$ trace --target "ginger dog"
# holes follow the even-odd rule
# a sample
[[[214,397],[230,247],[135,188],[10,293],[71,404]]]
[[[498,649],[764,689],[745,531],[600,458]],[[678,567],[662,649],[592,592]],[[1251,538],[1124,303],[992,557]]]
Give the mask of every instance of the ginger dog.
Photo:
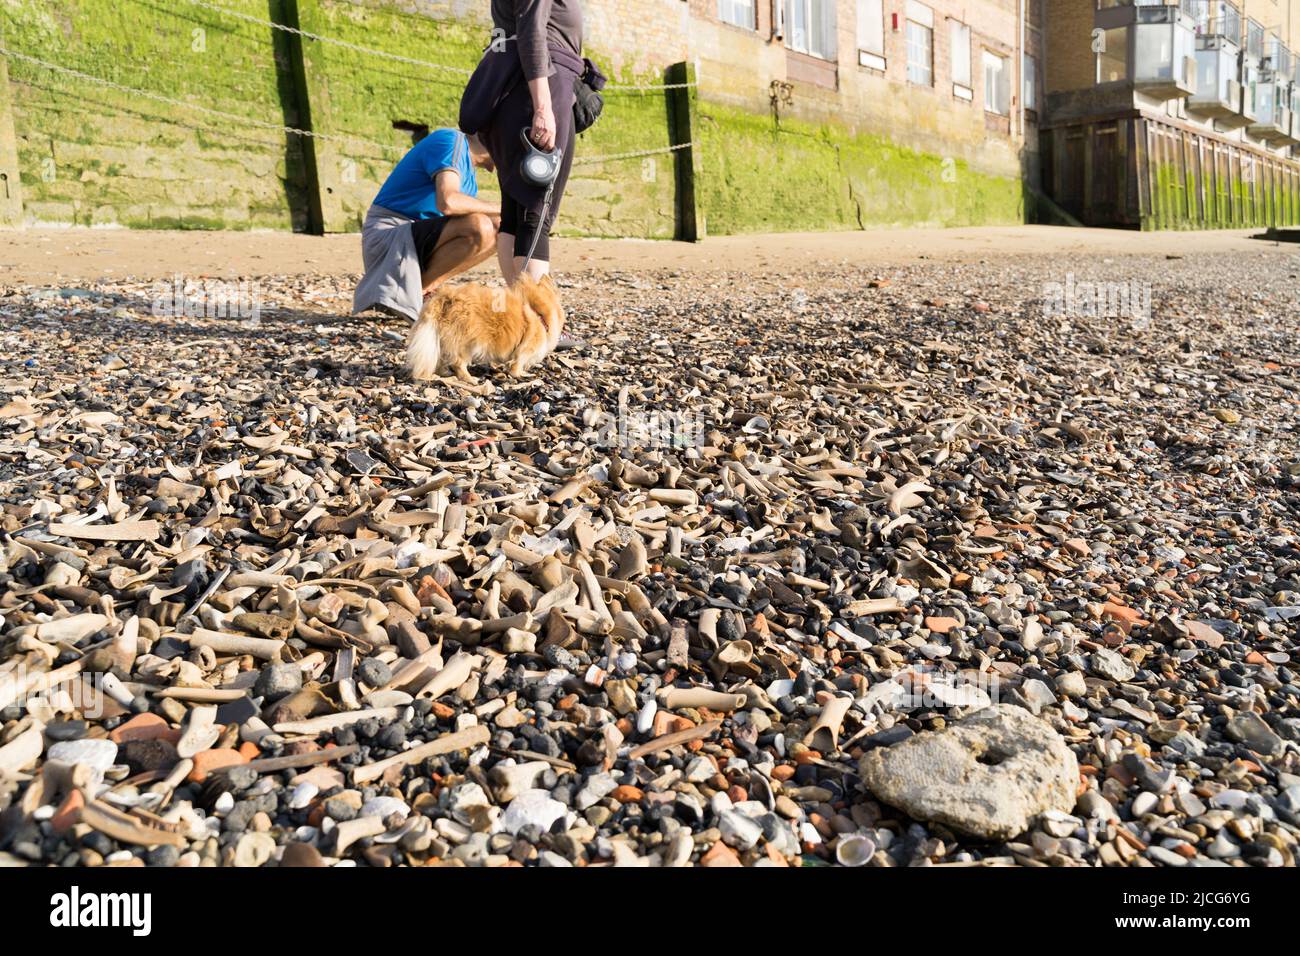
[[[538,282],[524,275],[510,290],[492,289],[476,283],[464,285],[436,294],[425,306],[409,340],[407,356],[411,377],[418,381],[429,380],[448,368],[464,382],[475,383],[467,368],[473,363],[509,364],[510,374],[518,378],[554,349],[563,327],[564,317],[557,290],[549,275]]]

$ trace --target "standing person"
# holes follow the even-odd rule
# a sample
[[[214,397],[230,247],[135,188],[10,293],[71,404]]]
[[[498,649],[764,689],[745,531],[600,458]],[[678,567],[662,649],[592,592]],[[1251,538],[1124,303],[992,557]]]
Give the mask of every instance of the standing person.
[[[591,66],[582,59],[583,21],[579,0],[490,0],[495,38],[469,85],[462,102],[460,129],[479,134],[495,162],[502,195],[501,229],[497,239],[498,261],[504,278],[511,284],[518,278],[536,236],[536,246],[527,272],[536,280],[550,272],[549,233],[555,221],[573,161],[575,131],[573,110],[576,84]],[[562,150],[562,160],[548,209],[545,205],[546,188],[533,185],[523,178],[518,167],[526,151],[519,134],[526,128],[534,145],[546,151]]]
[[[488,259],[494,252],[502,214],[499,205],[479,199],[475,169],[494,170],[490,153],[477,136],[468,136],[453,128],[436,129],[414,146],[399,162],[375,198],[362,229],[362,247],[365,272],[354,294],[353,314],[376,308],[417,320],[425,297],[448,279]]]

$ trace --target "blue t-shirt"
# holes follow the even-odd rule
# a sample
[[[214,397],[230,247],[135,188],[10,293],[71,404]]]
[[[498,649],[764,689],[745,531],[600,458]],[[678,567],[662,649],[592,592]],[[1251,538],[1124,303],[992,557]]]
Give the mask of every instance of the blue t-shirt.
[[[443,170],[454,170],[460,174],[460,191],[471,197],[477,197],[477,182],[466,136],[454,128],[441,128],[431,133],[418,143],[403,157],[390,175],[374,200],[375,204],[417,220],[438,217],[435,177]]]

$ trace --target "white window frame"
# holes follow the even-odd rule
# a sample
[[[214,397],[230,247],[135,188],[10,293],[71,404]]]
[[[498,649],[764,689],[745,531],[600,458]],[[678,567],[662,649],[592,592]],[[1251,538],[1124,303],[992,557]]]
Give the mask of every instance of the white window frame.
[[[972,38],[970,25],[952,18],[950,22],[950,59],[954,96],[968,102],[973,101],[972,50]],[[963,56],[965,69],[962,71]]]
[[[833,62],[837,60],[836,0],[786,0],[785,41],[787,48],[796,52]]]
[[[717,14],[720,21],[743,29],[752,30],[757,30],[757,0],[717,0]]]
[[[982,53],[982,59],[984,82],[984,107],[986,112],[1010,117],[1010,59],[985,48]],[[990,76],[991,70],[997,78],[991,83]]]
[[[905,32],[907,52],[907,77],[909,82],[915,85],[933,87],[934,83],[934,18],[932,9],[914,0],[908,0],[906,7]],[[924,68],[925,80],[919,79],[914,71],[919,69],[919,65],[912,57],[918,46],[913,41],[916,34],[915,27],[917,31],[926,30],[928,61]]]
[[[859,65],[871,68],[882,72],[886,71],[884,5],[882,0],[856,0],[856,37]]]

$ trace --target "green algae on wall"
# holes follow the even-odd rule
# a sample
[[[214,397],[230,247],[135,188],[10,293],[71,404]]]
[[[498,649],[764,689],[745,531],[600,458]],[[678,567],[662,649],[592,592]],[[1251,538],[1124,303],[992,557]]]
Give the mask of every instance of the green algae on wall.
[[[299,226],[304,184],[300,147],[279,133],[113,89],[28,62],[10,61],[15,132],[27,222],[177,228],[291,228]],[[161,96],[272,125],[293,125],[283,111],[275,40],[262,28],[171,0],[0,0],[0,36],[7,47],[53,64]],[[228,7],[262,18],[268,14],[266,0],[221,0]]]
[[[382,59],[330,44],[310,43],[304,48],[316,130],[332,135],[353,134],[365,139],[409,143],[410,139],[394,139],[393,122],[404,121],[431,127],[456,126],[466,75],[477,63],[489,35],[483,24],[413,16],[387,5],[362,5],[339,0],[316,0],[299,4],[304,30],[363,46],[444,66],[446,70]],[[629,95],[611,91],[600,121],[577,142],[575,165],[555,232],[559,235],[632,235],[645,238],[673,238],[673,186],[671,157],[665,155],[597,164],[583,163],[591,157],[659,148],[668,145],[667,107],[661,91]],[[333,233],[357,228],[395,158],[331,142],[317,143],[326,226]],[[629,74],[615,78],[620,82],[663,83],[661,76]],[[494,175],[481,173],[478,180],[485,197],[497,194]],[[588,51],[593,60],[602,61],[597,47]]]
[[[489,36],[486,24],[411,15],[386,4],[359,4],[342,0],[305,0],[299,4],[303,29],[343,41],[447,67],[443,70],[379,58],[335,45],[312,43],[305,45],[314,122],[319,133],[410,144],[409,138],[394,140],[393,122],[404,121],[433,128],[456,125],[466,74],[475,67]],[[631,236],[670,239],[673,233],[674,200],[671,158],[666,155],[596,164],[582,162],[592,157],[659,148],[669,144],[665,101],[662,92],[628,93],[610,91],[600,122],[578,140],[575,165],[555,231],[557,235]],[[330,142],[317,143],[328,230],[357,229],[394,158]],[[625,83],[661,83],[663,76],[628,74],[610,78]],[[485,197],[497,194],[494,175],[479,173],[479,183]],[[603,60],[598,47],[586,51],[597,62]]]
[[[159,228],[308,228],[312,196],[303,138],[264,126],[302,127],[287,34],[177,0],[0,0],[0,36],[14,50],[129,87],[250,120],[243,123],[120,91],[21,61],[12,68],[18,153],[26,221]],[[310,40],[303,41],[311,114],[322,207],[328,230],[356,231],[382,181],[413,140],[392,124],[455,125],[466,74],[477,62],[488,33],[485,24],[409,13],[384,0],[299,0],[299,25],[310,32],[451,69],[440,70]],[[672,157],[660,156],[576,166],[563,207],[558,234],[672,237],[674,225]],[[578,158],[668,146],[666,104],[660,92],[642,94],[610,94],[602,121],[579,141]],[[256,18],[283,22],[287,0],[221,0],[221,5]],[[662,76],[627,74],[620,82],[662,83]],[[495,194],[495,176],[479,176],[486,198]]]
[[[294,53],[284,32],[176,0],[0,0],[0,27],[6,44],[24,53],[190,106],[173,105],[19,62],[12,69],[21,184],[27,221],[162,228],[309,228],[316,195],[327,231],[356,231],[379,185],[412,141],[395,123],[435,128],[455,124],[461,89],[487,38],[485,22],[406,12],[388,0],[221,0],[222,5],[259,19],[293,19],[306,31],[424,62],[412,63],[306,39],[301,46],[314,141],[270,127],[306,125]],[[875,225],[960,225],[1024,221],[1020,181],[978,173],[961,162],[901,149],[882,137],[850,134],[839,126],[782,121],[704,102],[695,121],[697,206],[703,227],[713,233],[854,228]],[[601,122],[581,138],[556,233],[563,235],[673,237],[676,217],[674,157],[665,153],[590,163],[590,159],[663,148],[670,144],[668,107],[662,92],[609,91]],[[616,83],[657,83],[663,76],[628,70],[610,79]],[[494,176],[479,177],[486,196],[495,194]],[[200,106],[245,120],[213,116]]]
[[[881,137],[850,133],[839,126],[817,125],[753,114],[702,99],[695,127],[700,149],[697,202],[710,234],[770,231],[851,229],[885,225],[950,226],[1022,223],[1025,216],[1022,182],[1018,179],[988,175],[971,169],[965,162],[902,148]]]

